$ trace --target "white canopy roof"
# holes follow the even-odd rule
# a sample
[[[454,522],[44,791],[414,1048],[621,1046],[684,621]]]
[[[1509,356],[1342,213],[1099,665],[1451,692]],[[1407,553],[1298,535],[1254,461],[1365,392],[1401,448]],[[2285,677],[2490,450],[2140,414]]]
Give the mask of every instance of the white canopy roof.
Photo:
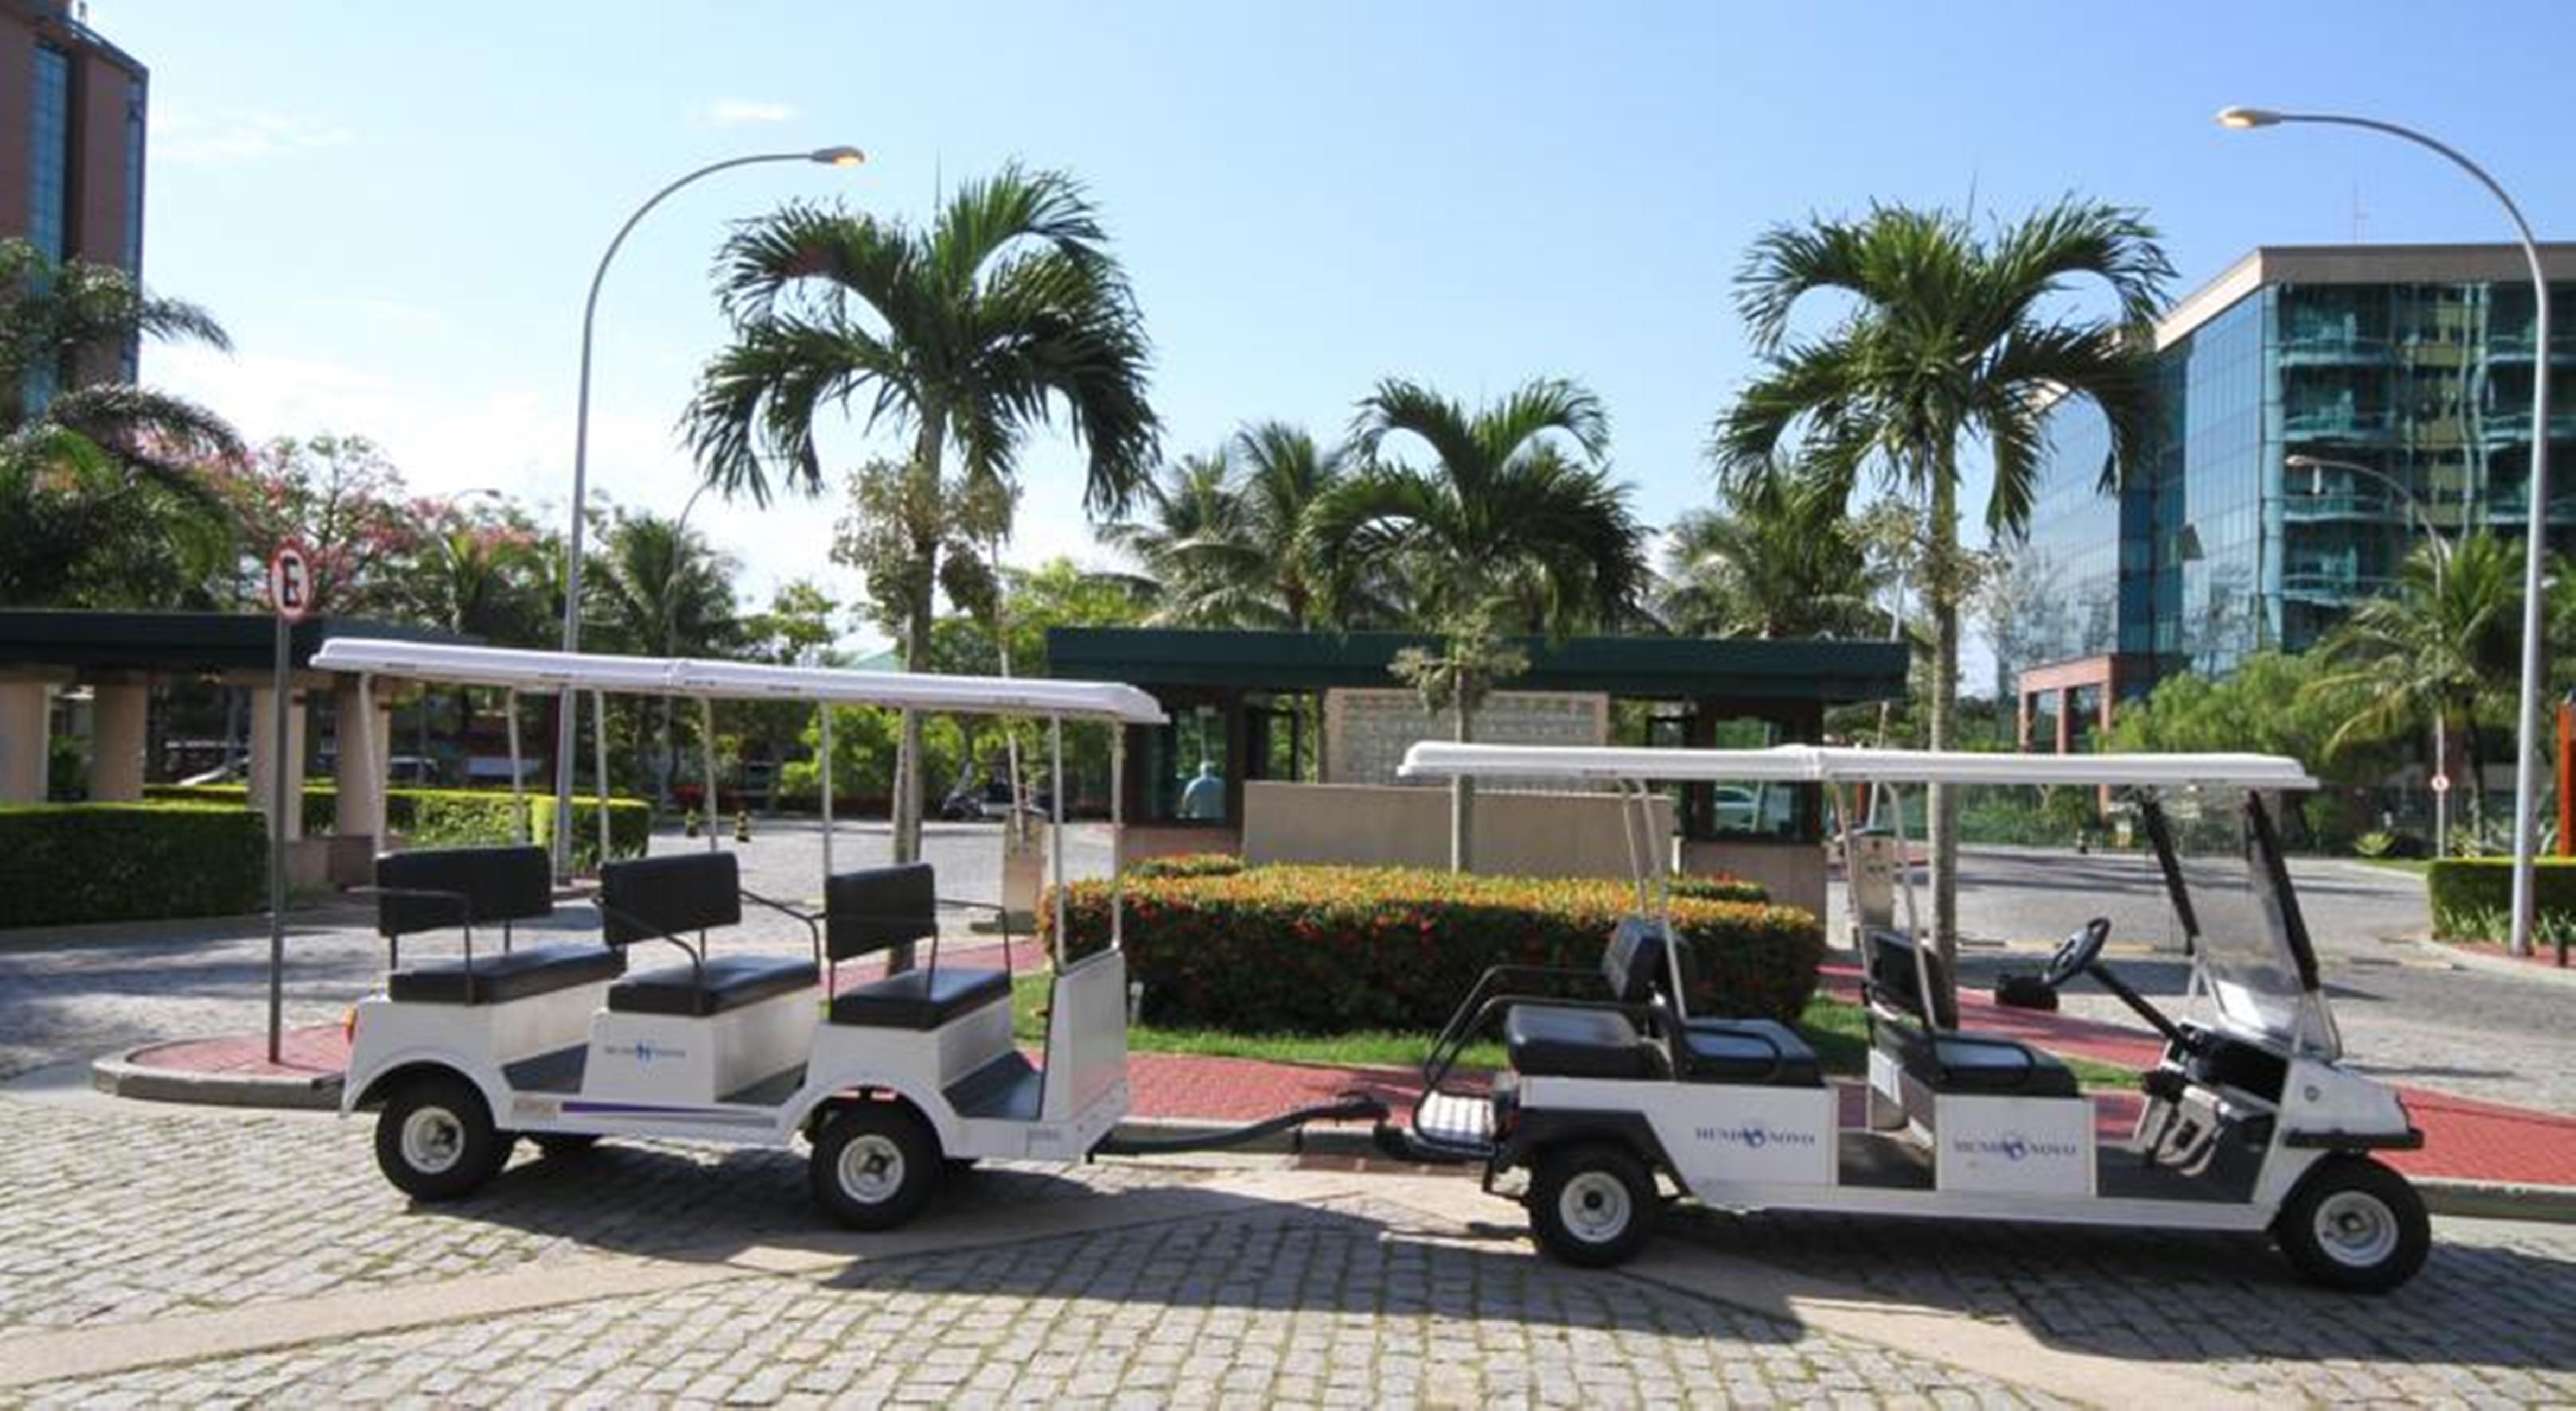
[[[484,647],[383,639],[335,637],[326,641],[311,661],[318,669],[553,694],[561,689],[725,699],[782,699],[973,714],[1033,715],[1159,725],[1167,716],[1151,696],[1134,687],[1116,683],[895,673]]]
[[[1793,745],[1761,749],[1673,749],[1502,745],[1423,741],[1410,746],[1399,772],[1404,778],[1547,778],[1589,781],[1753,782],[1757,781],[1930,783],[2009,785],[2160,786],[2204,785],[2264,789],[2313,789],[2317,784],[2294,758],[2253,754],[2020,754],[1863,749]]]

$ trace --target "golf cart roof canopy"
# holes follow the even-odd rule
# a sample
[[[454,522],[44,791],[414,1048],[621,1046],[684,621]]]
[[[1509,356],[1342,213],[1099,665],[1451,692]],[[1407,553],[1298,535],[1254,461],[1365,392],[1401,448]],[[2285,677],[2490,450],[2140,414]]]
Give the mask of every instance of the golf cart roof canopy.
[[[973,714],[1049,716],[1143,724],[1164,723],[1166,713],[1147,693],[1124,684],[1037,679],[931,675],[499,648],[368,638],[331,638],[311,660],[318,669],[550,694],[564,689],[714,699],[795,700]]]
[[[1845,782],[2162,787],[2205,786],[2251,789],[2313,790],[2317,784],[2294,758],[2253,754],[2018,754],[1868,749],[1791,745],[1760,749],[1702,749],[1512,745],[1422,741],[1410,746],[1399,772],[1405,778],[1474,778],[1689,782]]]

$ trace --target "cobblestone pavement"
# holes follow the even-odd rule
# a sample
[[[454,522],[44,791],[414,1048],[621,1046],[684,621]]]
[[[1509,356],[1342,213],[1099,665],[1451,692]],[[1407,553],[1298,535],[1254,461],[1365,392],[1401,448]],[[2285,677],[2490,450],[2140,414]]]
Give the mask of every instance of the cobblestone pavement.
[[[59,943],[20,931],[0,951],[0,1055],[0,1078],[60,1060],[93,1058],[114,1049],[156,1040],[256,1031],[265,1026],[269,943],[265,919],[150,924],[121,929],[113,941],[92,931]],[[284,982],[286,1024],[329,1023],[382,980],[386,956],[365,908],[344,902],[296,915],[288,932]],[[820,888],[820,829],[806,822],[762,821],[753,843],[740,849],[746,886],[767,896],[810,899]],[[999,824],[932,824],[926,833],[925,852],[939,869],[943,897],[990,902],[999,900]],[[765,944],[803,949],[808,943],[801,926],[753,907],[738,934],[720,944],[750,950]],[[835,866],[847,868],[885,859],[889,842],[883,826],[842,824],[835,832]],[[1107,866],[1106,829],[1079,824],[1067,833],[1067,871],[1092,876]],[[595,930],[595,914],[586,906],[570,905],[551,924],[562,930]],[[657,854],[704,845],[668,832],[654,839]],[[946,916],[963,928],[971,914],[951,911]]]
[[[21,1339],[103,1333],[140,1352],[111,1373],[0,1388],[0,1403],[109,1405],[145,1402],[702,1403],[1553,1405],[1719,1404],[1989,1406],[2052,1403],[2032,1373],[1965,1370],[1919,1330],[1925,1312],[2026,1331],[2045,1346],[2276,1403],[2541,1404],[2576,1400],[2561,1321],[2576,1288],[2576,1230],[2443,1221],[2426,1275],[2383,1300],[2308,1291],[2253,1241],[2036,1230],[1691,1213],[1672,1222],[1668,1250],[1713,1265],[1738,1256],[1854,1290],[1873,1323],[1826,1325],[1748,1298],[1701,1297],[1656,1277],[1568,1270],[1531,1255],[1512,1207],[1443,1180],[1489,1227],[1373,1195],[1363,1175],[1332,1200],[1218,1202],[1159,1216],[1135,1204],[1216,1190],[1227,1170],[1154,1164],[979,1169],[914,1229],[928,1240],[917,1252],[858,1258],[867,1241],[825,1230],[804,1203],[802,1161],[790,1153],[611,1143],[573,1162],[522,1161],[473,1202],[413,1209],[375,1175],[362,1122],[0,1100],[14,1140],[0,1147],[0,1367]],[[533,1272],[561,1290],[523,1311],[374,1324],[306,1342],[292,1329],[354,1295],[412,1299]],[[251,1310],[273,1332],[249,1349],[188,1358],[154,1350],[225,1310]],[[939,1240],[1045,1207],[1069,1222],[1061,1231],[972,1249]],[[757,1247],[817,1250],[795,1265],[727,1257]],[[677,1287],[625,1277],[678,1269]]]

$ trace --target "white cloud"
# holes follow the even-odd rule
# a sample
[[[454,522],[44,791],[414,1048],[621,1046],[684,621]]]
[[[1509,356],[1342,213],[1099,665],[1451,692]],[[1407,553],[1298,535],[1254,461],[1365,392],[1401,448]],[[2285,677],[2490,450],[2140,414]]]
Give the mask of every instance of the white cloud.
[[[272,112],[205,115],[164,106],[153,109],[150,118],[150,152],[155,158],[181,164],[212,165],[236,163],[349,145],[357,139],[353,129],[330,121],[297,114]]]
[[[733,98],[727,98],[710,103],[701,112],[702,120],[715,127],[724,128],[755,124],[773,124],[787,122],[795,116],[795,108],[783,103]]]

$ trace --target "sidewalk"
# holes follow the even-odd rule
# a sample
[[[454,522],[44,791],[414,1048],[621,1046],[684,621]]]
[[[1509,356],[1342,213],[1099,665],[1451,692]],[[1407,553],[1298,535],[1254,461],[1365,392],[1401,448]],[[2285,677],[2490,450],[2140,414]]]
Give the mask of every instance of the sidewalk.
[[[1402,1119],[1419,1087],[1410,1070],[1306,1065],[1196,1055],[1137,1053],[1130,1056],[1131,1113],[1139,1121],[1198,1126],[1235,1126],[1359,1092],[1378,1097]],[[267,1062],[263,1035],[243,1035],[157,1044],[100,1064],[100,1085],[125,1095],[260,1106],[335,1108],[349,1049],[339,1025],[291,1029],[277,1064]],[[2576,1120],[2404,1086],[2399,1089],[2426,1141],[2421,1151],[2387,1153],[2388,1162],[2416,1178],[2473,1184],[2495,1199],[2511,1198],[2520,1188],[2541,1187],[2576,1210]],[[1961,993],[1963,1027],[2016,1037],[2056,1052],[2134,1068],[2150,1067],[2161,1054],[2160,1040],[2121,1027],[2049,1013],[2000,1007],[1985,993]],[[2135,1092],[2096,1094],[2101,1132],[2109,1139],[2125,1138],[2140,1105]],[[1860,975],[1852,964],[1828,963],[1821,971],[1826,992],[1856,1001]],[[999,963],[999,947],[978,946],[943,956],[943,961]],[[1010,959],[1023,972],[1044,963],[1035,945],[1016,945]],[[1862,1096],[1858,1084],[1842,1082],[1846,1118],[1856,1117]]]

